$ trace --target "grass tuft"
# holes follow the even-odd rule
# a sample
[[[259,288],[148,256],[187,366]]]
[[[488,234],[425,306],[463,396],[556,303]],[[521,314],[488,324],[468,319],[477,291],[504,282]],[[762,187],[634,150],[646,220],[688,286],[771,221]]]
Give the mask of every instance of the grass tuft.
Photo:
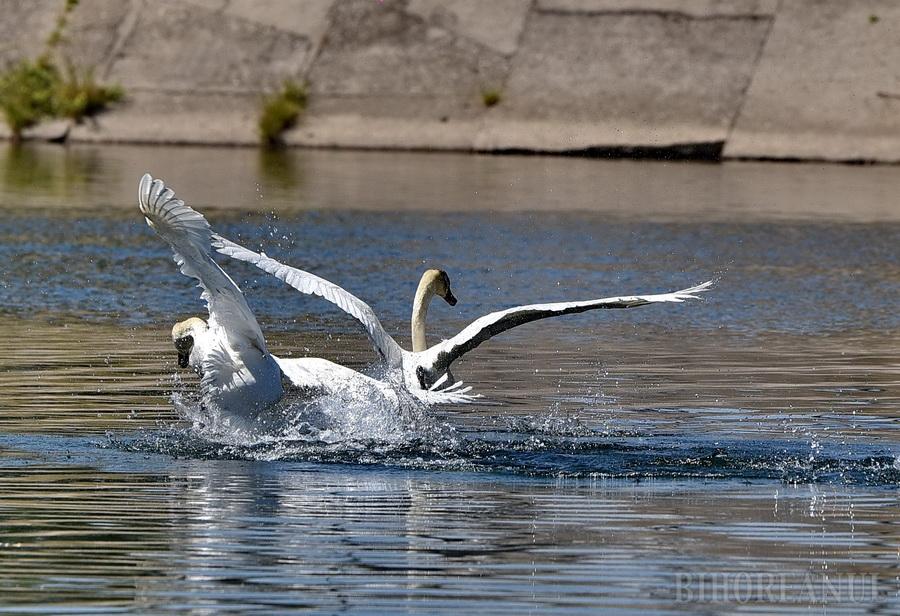
[[[502,94],[499,90],[495,89],[487,89],[482,91],[482,101],[485,107],[489,108],[494,106],[501,102],[502,98]]]
[[[283,83],[281,90],[264,99],[261,113],[258,124],[259,134],[264,144],[271,146],[282,143],[282,136],[284,132],[296,125],[298,119],[305,109],[307,101],[307,90],[304,86],[290,80]]]
[[[80,70],[69,64],[66,72],[61,71],[53,59],[59,44],[63,39],[69,15],[78,6],[78,0],[65,0],[63,8],[57,19],[56,27],[46,41],[44,52],[34,60],[24,59],[0,71],[0,109],[15,141],[21,140],[23,131],[48,118],[69,118],[77,122],[102,111],[111,103],[121,100],[124,94],[119,86],[103,86],[96,82],[92,69]]]
[[[87,69],[82,72],[70,66],[66,78],[60,80],[57,87],[57,103],[56,116],[65,117],[80,123],[85,117],[93,116],[104,110],[112,103],[121,101],[125,93],[119,85],[104,86],[98,83],[94,77],[93,69]]]
[[[60,78],[58,69],[45,56],[34,61],[24,60],[12,66],[0,75],[0,108],[15,140],[21,139],[22,131],[35,125],[44,119],[55,115],[56,88]]]

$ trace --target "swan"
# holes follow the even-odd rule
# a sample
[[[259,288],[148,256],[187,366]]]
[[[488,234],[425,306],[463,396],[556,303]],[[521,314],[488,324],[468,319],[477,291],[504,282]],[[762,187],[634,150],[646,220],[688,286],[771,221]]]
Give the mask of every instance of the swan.
[[[437,295],[453,306],[457,301],[451,290],[449,276],[442,270],[430,269],[423,274],[415,294],[411,319],[413,351],[406,351],[388,334],[369,305],[337,285],[313,274],[284,264],[262,253],[256,253],[221,236],[213,235],[213,246],[219,253],[254,265],[303,293],[323,297],[357,319],[364,327],[372,344],[386,366],[388,375],[403,382],[404,386],[412,391],[455,391],[466,393],[471,388],[461,388],[462,382],[456,381],[450,371],[451,363],[499,333],[536,320],[599,309],[624,309],[659,303],[679,303],[689,299],[699,299],[696,295],[712,287],[712,281],[670,293],[625,296],[579,301],[525,305],[490,313],[477,319],[450,339],[428,346],[426,336],[426,317],[430,302]]]
[[[252,425],[265,419],[265,411],[280,401],[285,392],[283,378],[304,397],[309,399],[327,396],[343,399],[363,399],[383,407],[400,408],[401,397],[391,383],[379,380],[321,358],[280,358],[270,353],[259,325],[239,287],[213,259],[211,249],[212,229],[204,216],[186,205],[160,180],[145,174],[139,183],[139,206],[147,223],[173,250],[175,261],[183,274],[197,280],[208,309],[208,320],[192,317],[175,325],[172,330],[172,340],[178,354],[178,365],[183,368],[191,367],[200,375],[203,405]],[[462,394],[425,391],[416,397],[424,403],[465,402],[470,398]]]

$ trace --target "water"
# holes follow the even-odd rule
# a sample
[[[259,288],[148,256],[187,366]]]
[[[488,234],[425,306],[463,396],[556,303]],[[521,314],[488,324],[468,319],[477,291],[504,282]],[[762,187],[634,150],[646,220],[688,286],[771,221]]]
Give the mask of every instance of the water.
[[[900,310],[900,168],[747,164],[668,164],[515,157],[181,148],[75,147],[0,151],[0,557],[0,612],[267,613],[278,612],[595,613],[599,607],[637,613],[767,610],[896,613],[900,607]],[[255,443],[204,438],[176,413],[171,394],[189,403],[197,380],[177,372],[168,332],[172,322],[203,311],[196,288],[176,271],[166,247],[141,221],[135,202],[137,180],[145,170],[164,178],[223,234],[340,283],[368,300],[400,343],[408,346],[408,311],[419,273],[432,265],[448,270],[459,305],[435,304],[429,314],[431,338],[451,335],[476,316],[514,304],[683,288],[714,276],[718,283],[703,302],[581,315],[524,327],[488,342],[458,363],[453,372],[485,396],[482,404],[440,408],[413,423],[387,417],[381,430],[365,434],[316,424]],[[373,353],[355,324],[327,304],[300,295],[241,263],[222,262],[244,289],[276,354],[321,356],[365,371]]]

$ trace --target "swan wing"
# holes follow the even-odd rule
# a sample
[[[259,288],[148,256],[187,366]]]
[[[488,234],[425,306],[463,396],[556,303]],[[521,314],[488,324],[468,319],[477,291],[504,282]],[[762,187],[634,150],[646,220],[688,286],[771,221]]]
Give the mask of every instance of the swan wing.
[[[308,272],[288,266],[262,253],[256,253],[214,233],[213,245],[219,253],[254,265],[281,280],[302,293],[322,297],[359,321],[363,326],[376,350],[389,367],[400,366],[403,351],[393,338],[388,334],[369,305],[341,287],[327,280]]]
[[[477,319],[453,337],[438,344],[423,352],[425,363],[430,363],[432,368],[444,370],[455,360],[497,334],[526,323],[546,318],[578,313],[598,309],[614,309],[631,308],[655,303],[670,302],[678,303],[690,299],[698,299],[696,294],[707,290],[713,285],[712,280],[702,284],[675,292],[661,294],[615,297],[582,301],[525,305],[491,313]]]
[[[175,196],[175,192],[160,180],[145,174],[139,184],[139,206],[148,225],[156,231],[172,248],[175,260],[183,274],[197,280],[202,290],[202,298],[206,301],[209,314],[209,328],[221,331],[227,339],[231,348],[235,350],[246,350],[255,349],[264,356],[267,352],[265,341],[261,330],[242,293],[236,284],[213,260],[211,254],[211,243],[212,231],[206,219]]]

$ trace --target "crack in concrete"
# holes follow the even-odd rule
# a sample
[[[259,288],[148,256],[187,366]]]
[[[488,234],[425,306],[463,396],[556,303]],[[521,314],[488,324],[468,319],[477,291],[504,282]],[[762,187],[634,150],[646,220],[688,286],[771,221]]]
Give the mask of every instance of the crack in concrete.
[[[774,12],[770,19],[769,25],[765,32],[758,51],[754,59],[746,85],[742,91],[740,100],[734,113],[727,129],[724,143],[728,144],[730,141],[736,126],[740,118],[747,100],[750,89],[756,77],[764,53],[782,5],[783,0],[779,0]]]
[[[139,20],[140,14],[144,4],[143,0],[131,0],[131,4],[125,17],[119,25],[117,29],[113,45],[111,47],[106,61],[101,72],[103,80],[109,80],[114,64],[118,59],[135,29]]]
[[[672,18],[696,21],[725,20],[751,20],[755,21],[773,19],[774,15],[755,13],[733,14],[696,15],[682,11],[645,9],[611,10],[581,10],[555,9],[543,9],[539,7],[534,7],[534,11],[543,15],[587,17],[605,17],[636,16],[640,17],[655,16],[663,18]]]

